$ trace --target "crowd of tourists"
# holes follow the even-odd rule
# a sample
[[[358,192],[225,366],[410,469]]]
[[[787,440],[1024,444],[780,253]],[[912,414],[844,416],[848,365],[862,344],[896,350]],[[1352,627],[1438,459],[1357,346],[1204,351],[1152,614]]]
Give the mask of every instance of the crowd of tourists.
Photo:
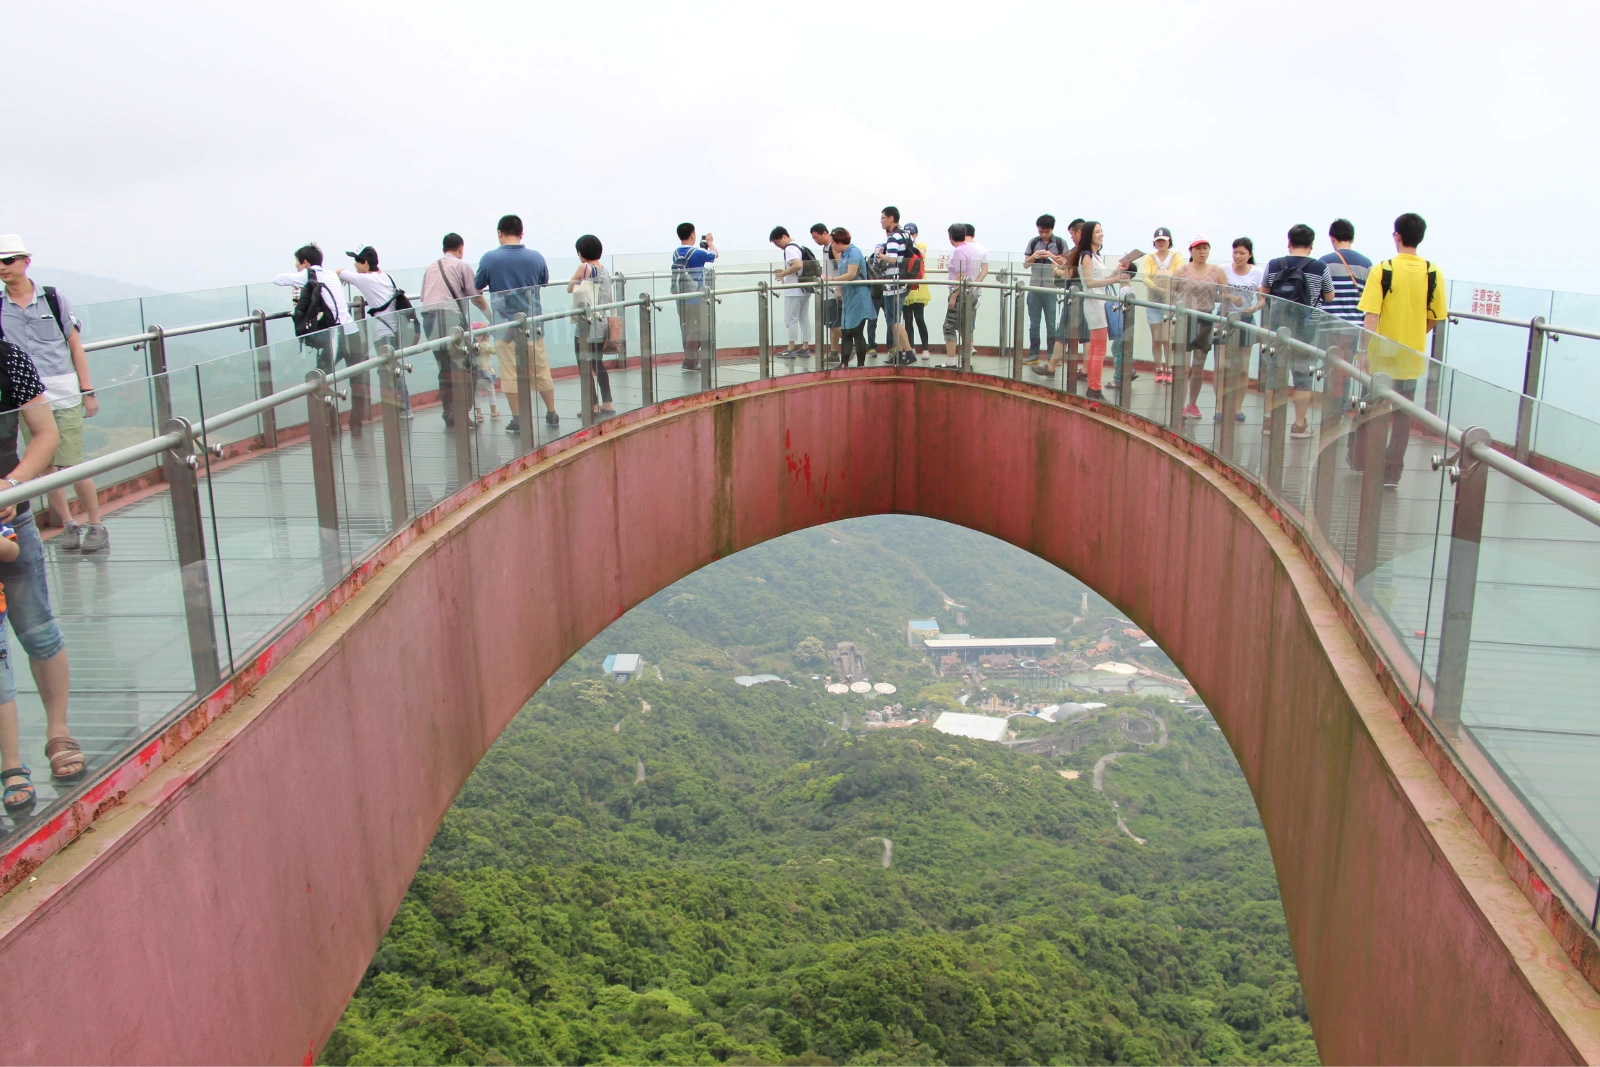
[[[1135,334],[1121,301],[1093,298],[1138,295],[1164,306],[1145,308],[1155,382],[1171,386],[1181,365],[1188,371],[1184,417],[1197,420],[1208,357],[1222,359],[1227,331],[1205,317],[1175,313],[1178,307],[1278,329],[1285,308],[1322,309],[1318,335],[1389,375],[1401,395],[1414,398],[1429,330],[1446,317],[1444,278],[1418,252],[1427,224],[1410,212],[1394,222],[1395,256],[1377,264],[1354,249],[1354,225],[1340,218],[1328,227],[1329,252],[1317,256],[1315,230],[1300,223],[1288,229],[1285,254],[1258,265],[1253,239],[1241,235],[1216,263],[1211,238],[1200,232],[1178,248],[1170,228],[1155,227],[1149,253],[1134,248],[1107,265],[1105,227],[1098,221],[1074,218],[1061,236],[1054,215],[1041,215],[1021,257],[1028,274],[1026,363],[1040,376],[1053,377],[1067,360],[1081,364],[1089,401],[1101,401],[1109,346],[1119,381]],[[445,234],[439,257],[425,268],[418,309],[369,246],[348,254],[353,268],[330,271],[316,243],[295,250],[295,269],[273,279],[295,290],[294,327],[325,372],[367,359],[370,346],[402,344],[405,322],[434,340],[481,318],[498,322],[542,313],[541,290],[552,282],[545,257],[525,245],[523,221],[508,213],[496,225],[498,243],[470,267],[461,235]],[[867,253],[845,227],[812,224],[806,244],[778,225],[769,233],[783,260],[774,273],[788,339],[778,359],[830,358],[815,333],[826,329],[836,366],[863,366],[871,358],[907,366],[929,358],[930,252],[918,228],[891,205],[880,211],[881,238]],[[0,471],[10,487],[83,461],[84,422],[100,410],[78,320],[68,295],[28,278],[31,256],[20,235],[0,235]],[[26,500],[0,510],[0,612],[27,656],[47,717],[44,755],[54,779],[71,783],[85,774],[85,756],[68,728],[69,657],[48,600],[42,539]],[[613,411],[611,381],[601,355],[619,342],[622,318],[606,309],[615,295],[599,237],[585,234],[574,243],[579,264],[565,285],[571,296],[575,355],[597,418]],[[463,408],[472,422],[497,419],[502,396],[510,415],[505,431],[520,432],[519,369],[515,341],[502,333],[494,341],[471,344],[464,360],[444,346],[437,348],[441,410],[448,426]],[[942,334],[947,367],[970,335],[983,289],[974,285],[989,278],[989,255],[971,223],[947,225]],[[709,359],[702,292],[719,254],[713,237],[680,223],[669,267],[686,371]],[[46,494],[56,526],[52,548],[63,556],[104,554],[111,546],[93,479],[74,480],[75,513],[63,487]],[[12,663],[0,625],[0,779],[7,813],[25,813],[36,800],[30,768],[22,762]],[[542,326],[531,329],[527,370],[549,426],[560,424]],[[1357,432],[1385,434],[1385,484],[1397,485],[1410,432],[1410,419],[1398,409],[1384,423],[1363,425]],[[1294,416],[1288,435],[1308,438],[1313,365],[1296,355],[1286,369]],[[348,431],[358,435],[370,412],[370,386],[359,374],[352,381]],[[368,324],[359,323],[338,284],[360,293]],[[1349,324],[1345,338],[1327,332],[1328,322]],[[407,419],[412,405],[402,383],[398,399]],[[1386,340],[1381,353],[1362,339],[1374,334]]]

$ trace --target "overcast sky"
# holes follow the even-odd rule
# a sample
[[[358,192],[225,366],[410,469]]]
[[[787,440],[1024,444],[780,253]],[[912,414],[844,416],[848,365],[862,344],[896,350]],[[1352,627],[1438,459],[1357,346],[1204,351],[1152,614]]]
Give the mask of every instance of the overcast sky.
[[[1595,241],[1594,9],[1586,4],[1357,2],[916,3],[650,3],[376,2],[86,3],[62,0],[29,46],[12,41],[17,102],[2,232],[20,231],[45,264],[175,291],[259,280],[289,267],[293,248],[312,238],[332,253],[372,242],[389,266],[416,266],[435,256],[444,231],[462,232],[471,259],[491,244],[498,215],[521,213],[532,246],[565,257],[579,233],[596,232],[612,253],[662,250],[676,243],[673,225],[690,218],[726,249],[763,248],[770,226],[844,225],[870,240],[882,205],[892,202],[936,240],[950,220],[972,221],[990,248],[1020,248],[1040,211],[1102,219],[1112,251],[1148,246],[1153,226],[1207,233],[1219,246],[1244,233],[1275,254],[1290,223],[1352,218],[1368,255],[1389,255],[1393,216],[1414,209],[1430,222],[1423,250],[1448,276],[1600,293]]]

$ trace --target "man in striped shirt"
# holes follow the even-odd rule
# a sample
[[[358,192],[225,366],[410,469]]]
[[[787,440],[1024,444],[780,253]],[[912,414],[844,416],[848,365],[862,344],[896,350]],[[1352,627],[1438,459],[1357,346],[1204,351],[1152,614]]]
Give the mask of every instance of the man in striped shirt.
[[[1352,249],[1354,234],[1353,224],[1346,219],[1337,219],[1330,225],[1329,236],[1333,244],[1334,251],[1321,257],[1321,262],[1329,266],[1334,286],[1334,297],[1324,305],[1324,310],[1341,319],[1360,325],[1364,317],[1357,307],[1365,285],[1367,276],[1372,264],[1368,258]]]
[[[1338,346],[1347,358],[1353,359],[1361,350],[1359,328],[1363,322],[1363,313],[1357,308],[1372,264],[1369,258],[1353,250],[1354,228],[1350,221],[1340,218],[1331,223],[1328,233],[1335,251],[1321,257],[1321,262],[1328,265],[1334,287],[1334,298],[1326,304],[1324,310],[1351,326],[1347,329],[1331,328],[1318,341],[1319,347]],[[1330,370],[1329,390],[1339,395],[1340,414],[1347,414],[1352,408],[1350,381],[1340,368],[1333,366]]]
[[[881,210],[880,222],[887,236],[877,257],[880,272],[886,283],[882,287],[882,304],[890,329],[890,336],[894,349],[893,363],[907,365],[917,362],[901,315],[905,286],[899,282],[902,262],[907,258],[908,240],[900,224],[900,213],[897,207],[890,205]]]

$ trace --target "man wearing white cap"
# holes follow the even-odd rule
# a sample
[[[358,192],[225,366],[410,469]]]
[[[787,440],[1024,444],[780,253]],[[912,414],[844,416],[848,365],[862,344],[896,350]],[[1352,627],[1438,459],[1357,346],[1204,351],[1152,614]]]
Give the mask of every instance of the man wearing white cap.
[[[27,500],[0,510],[0,522],[12,526],[19,554],[0,565],[0,583],[4,593],[6,618],[26,655],[47,716],[45,755],[54,778],[65,781],[80,778],[87,768],[83,753],[67,725],[70,673],[65,643],[50,606],[41,543]],[[18,343],[25,338],[5,317],[6,339],[0,339],[0,472],[0,488],[15,487],[48,471],[60,441],[57,423],[51,416],[46,389],[34,364]],[[0,728],[0,766],[8,811],[19,812],[31,806],[33,793],[26,767],[20,763],[14,722]],[[8,290],[0,310],[8,317],[26,289],[27,249],[17,235],[0,235],[0,280]],[[0,661],[0,708],[14,708],[14,682],[8,656]],[[18,422],[31,431],[25,453],[18,457]]]
[[[52,287],[35,285],[26,274],[32,259],[19,235],[0,235],[0,279],[7,289],[0,307],[0,335],[22,349],[32,360],[45,387],[47,399],[59,431],[59,442],[52,460],[54,470],[83,462],[83,418],[95,416],[99,410],[78,323],[67,298]],[[92,553],[109,549],[109,536],[101,520],[99,501],[93,479],[84,478],[73,485],[86,522],[81,526],[71,518],[65,488],[49,493],[50,508],[64,532],[53,542],[58,550]]]

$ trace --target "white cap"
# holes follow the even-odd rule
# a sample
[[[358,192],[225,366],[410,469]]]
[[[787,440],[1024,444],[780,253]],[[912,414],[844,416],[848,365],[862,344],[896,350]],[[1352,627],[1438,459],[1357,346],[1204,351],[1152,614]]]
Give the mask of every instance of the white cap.
[[[14,234],[0,234],[0,258],[9,258],[19,256],[26,257],[30,255],[20,235]]]

